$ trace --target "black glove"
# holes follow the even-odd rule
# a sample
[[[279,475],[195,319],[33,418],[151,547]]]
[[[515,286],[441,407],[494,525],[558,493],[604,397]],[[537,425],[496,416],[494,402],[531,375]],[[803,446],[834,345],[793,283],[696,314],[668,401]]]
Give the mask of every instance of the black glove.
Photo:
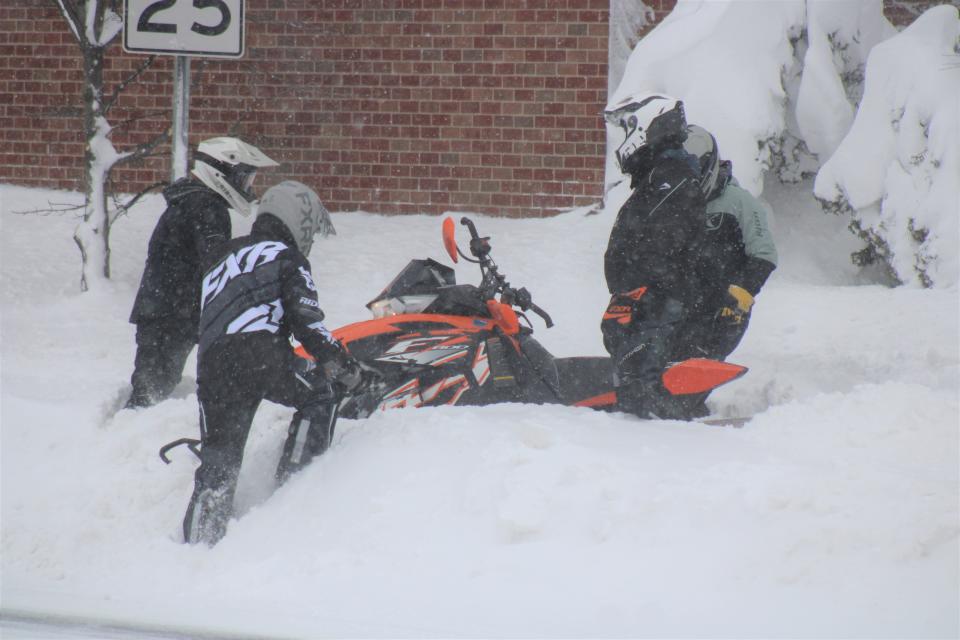
[[[329,371],[330,379],[342,389],[345,395],[359,395],[381,380],[381,376],[374,370],[365,366],[355,359],[347,356],[344,360]]]
[[[727,298],[724,306],[717,312],[717,320],[726,324],[739,325],[748,319],[754,302],[754,296],[741,286],[730,284],[727,290]]]

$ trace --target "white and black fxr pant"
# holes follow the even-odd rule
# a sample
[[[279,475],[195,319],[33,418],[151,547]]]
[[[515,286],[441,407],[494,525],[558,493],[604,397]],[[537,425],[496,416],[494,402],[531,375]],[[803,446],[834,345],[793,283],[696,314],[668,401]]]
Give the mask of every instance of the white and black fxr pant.
[[[338,405],[330,385],[316,369],[305,374],[298,359],[288,350],[250,348],[250,344],[242,341],[223,347],[215,347],[205,354],[198,366],[198,392],[201,432],[201,464],[195,474],[195,487],[183,521],[184,540],[190,544],[202,542],[212,546],[225,535],[227,524],[233,513],[233,501],[245,446],[254,416],[262,399],[297,408],[291,424],[276,474],[280,483],[329,447],[334,431]]]

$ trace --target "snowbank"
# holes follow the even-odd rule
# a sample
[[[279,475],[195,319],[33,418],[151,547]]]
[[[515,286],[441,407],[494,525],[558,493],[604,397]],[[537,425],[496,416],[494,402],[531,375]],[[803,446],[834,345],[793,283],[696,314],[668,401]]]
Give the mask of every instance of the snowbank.
[[[128,392],[134,345],[133,327],[127,323],[149,234],[163,206],[151,195],[115,226],[114,281],[100,292],[79,294],[73,217],[13,214],[81,196],[0,186],[0,296],[2,343],[0,446],[1,615],[66,616],[175,629],[180,637],[238,635],[245,637],[957,637],[960,611],[960,480],[958,291],[853,286],[852,268],[833,244],[848,242],[838,218],[816,218],[796,204],[799,190],[778,184],[768,188],[783,212],[777,221],[781,265],[758,298],[750,331],[731,359],[751,367],[747,376],[717,391],[709,402],[716,414],[757,414],[743,430],[635,418],[580,409],[518,405],[389,411],[365,421],[341,420],[332,449],[277,491],[272,474],[292,411],[266,403],[255,418],[237,494],[238,517],[214,549],[181,545],[179,529],[197,461],[181,448],[167,467],[156,456],[160,445],[199,430],[192,361],[174,397],[147,410],[116,412]],[[535,328],[545,346],[558,355],[602,355],[598,325],[605,303],[601,257],[614,211],[595,216],[574,213],[551,219],[474,218],[482,234],[491,236],[495,259],[514,285],[526,285],[557,323],[553,329]],[[364,305],[411,257],[445,259],[438,217],[333,213],[338,236],[318,240],[311,255],[321,300],[332,327],[369,317]],[[461,262],[455,266],[459,282],[477,282],[476,266]],[[17,631],[0,619],[0,636],[14,640]]]

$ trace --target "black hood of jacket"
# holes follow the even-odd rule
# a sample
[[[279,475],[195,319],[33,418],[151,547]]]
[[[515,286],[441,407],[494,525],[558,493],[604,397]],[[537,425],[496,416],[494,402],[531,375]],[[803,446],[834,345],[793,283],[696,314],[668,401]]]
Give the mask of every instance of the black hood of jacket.
[[[164,188],[162,193],[168,205],[174,205],[185,198],[192,195],[202,193],[209,194],[222,199],[221,196],[194,177],[190,176],[180,179]]]

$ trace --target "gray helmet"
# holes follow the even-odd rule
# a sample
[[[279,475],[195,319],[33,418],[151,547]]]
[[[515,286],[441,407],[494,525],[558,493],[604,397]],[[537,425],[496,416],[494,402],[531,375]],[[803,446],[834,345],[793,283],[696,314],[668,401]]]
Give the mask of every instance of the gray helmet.
[[[302,183],[295,181],[284,181],[268,189],[263,196],[258,207],[257,217],[268,214],[277,218],[289,229],[295,240],[299,249],[304,256],[308,256],[312,246],[314,234],[319,233],[325,236],[335,233],[327,211],[314,191]]]
[[[717,186],[720,172],[720,160],[718,146],[713,135],[703,128],[697,125],[688,125],[687,130],[687,136],[683,144],[684,150],[697,158],[700,171],[700,190],[703,198],[707,199]]]

